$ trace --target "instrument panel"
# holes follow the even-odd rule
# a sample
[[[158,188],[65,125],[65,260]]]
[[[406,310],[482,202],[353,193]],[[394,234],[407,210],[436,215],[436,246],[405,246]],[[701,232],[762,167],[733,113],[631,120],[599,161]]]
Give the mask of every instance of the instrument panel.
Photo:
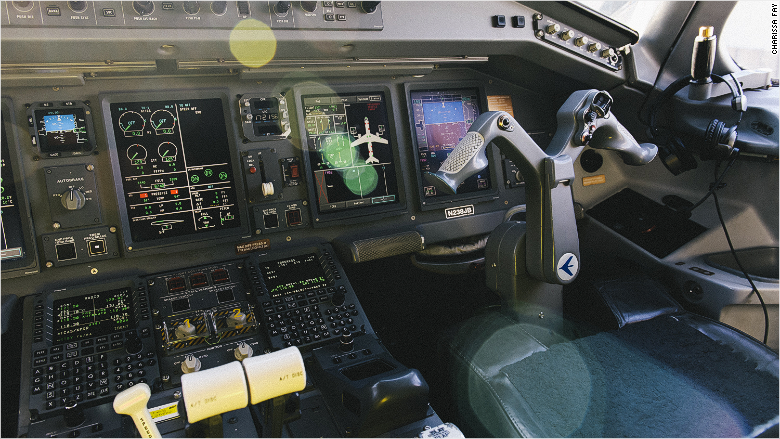
[[[160,90],[139,92],[113,91],[97,80],[62,101],[60,93],[44,92],[46,99],[20,103],[26,115],[4,111],[5,126],[25,135],[4,139],[24,160],[20,170],[32,176],[9,190],[35,188],[30,202],[37,238],[27,247],[42,254],[29,258],[40,262],[44,274],[56,279],[67,275],[57,269],[75,266],[121,271],[122,265],[111,261],[158,254],[161,259],[133,262],[134,266],[150,272],[163,261],[176,267],[177,261],[163,256],[183,251],[205,264],[215,255],[224,258],[252,251],[286,247],[294,240],[333,242],[337,252],[356,262],[354,243],[403,233],[428,244],[466,237],[475,222],[489,229],[497,216],[483,222],[484,216],[523,202],[523,187],[515,184],[517,173],[490,147],[490,167],[464,184],[463,192],[453,196],[437,194],[423,182],[422,173],[437,168],[480,112],[489,111],[488,96],[495,94],[509,100],[534,98],[533,93],[504,83],[485,88],[477,73],[441,73],[445,81],[399,80],[389,83],[335,81],[317,84],[305,81],[280,91],[277,84],[247,90],[240,80],[230,79],[223,88],[195,87],[181,89],[185,80],[161,79]],[[543,142],[552,128],[534,114],[527,118],[540,129],[528,131]],[[431,225],[461,222],[467,225],[433,233]],[[21,274],[3,263],[3,278]],[[463,216],[453,217],[444,210],[463,207]],[[19,94],[40,97],[32,88]],[[397,250],[387,249],[380,257],[398,254]],[[186,81],[209,84],[205,79]]]

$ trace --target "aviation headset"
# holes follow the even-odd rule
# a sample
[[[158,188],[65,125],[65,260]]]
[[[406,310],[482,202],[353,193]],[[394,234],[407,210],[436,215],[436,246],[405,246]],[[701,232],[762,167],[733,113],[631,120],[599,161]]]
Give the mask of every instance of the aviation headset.
[[[656,116],[658,111],[666,102],[670,98],[686,86],[692,84],[692,76],[688,75],[673,82],[657,97],[655,105],[651,108],[649,130],[650,136],[659,148],[659,154],[665,167],[675,175],[697,168],[697,162],[692,153],[670,129],[656,127]],[[725,123],[716,119],[711,120],[706,129],[703,140],[704,146],[700,153],[703,160],[714,159],[726,159],[732,154],[737,136],[737,129],[744,113],[747,108],[747,101],[740,84],[731,74],[731,78],[736,85],[736,89],[727,80],[720,76],[714,74],[710,75],[717,82],[725,82],[732,94],[731,107],[740,114],[739,119],[734,126],[727,127]]]

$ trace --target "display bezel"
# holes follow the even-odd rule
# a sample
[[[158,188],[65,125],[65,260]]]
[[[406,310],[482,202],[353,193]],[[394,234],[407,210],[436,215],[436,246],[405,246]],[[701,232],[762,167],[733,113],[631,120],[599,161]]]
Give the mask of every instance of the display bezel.
[[[44,306],[44,338],[47,345],[51,346],[55,345],[54,322],[55,318],[54,313],[55,308],[54,305],[56,301],[66,300],[89,295],[124,289],[128,289],[128,294],[131,306],[131,318],[128,328],[120,331],[124,333],[137,328],[139,324],[139,314],[138,309],[139,301],[136,292],[139,285],[131,279],[124,278],[113,282],[96,283],[52,291],[46,295]]]
[[[24,255],[20,258],[3,260],[0,264],[3,279],[11,278],[39,272],[37,248],[29,200],[25,183],[23,164],[20,158],[18,135],[16,127],[12,101],[7,98],[2,98],[1,107],[3,129],[8,143],[9,157],[3,157],[10,162],[17,199],[19,203],[21,224],[24,246]]]
[[[54,158],[78,156],[82,156],[92,154],[96,147],[91,108],[85,102],[79,101],[69,101],[65,102],[40,102],[31,104],[27,111],[30,122],[30,134],[34,138],[35,144],[41,157],[46,158]],[[57,146],[45,146],[39,131],[40,127],[38,117],[38,112],[52,112],[55,111],[63,111],[65,114],[70,113],[77,117],[84,116],[84,129],[87,140],[80,149],[75,149],[71,147],[66,149],[61,149]],[[75,109],[83,114],[76,116]]]
[[[433,92],[463,90],[477,90],[481,115],[489,111],[485,88],[481,83],[473,81],[464,82],[441,82],[409,83],[405,84],[405,95],[410,132],[412,143],[415,171],[415,178],[417,182],[417,193],[421,211],[440,209],[445,205],[464,200],[469,200],[477,202],[493,200],[499,198],[499,189],[502,179],[499,172],[500,165],[493,159],[496,153],[491,143],[486,149],[489,165],[488,170],[491,181],[490,189],[451,195],[441,195],[434,198],[425,198],[424,193],[425,184],[418,155],[418,140],[413,128],[415,124],[411,97],[412,92],[423,92],[428,91]]]
[[[187,248],[192,244],[233,237],[238,238],[248,235],[250,222],[239,152],[236,142],[236,135],[233,121],[235,116],[231,108],[229,95],[223,90],[200,90],[196,93],[192,91],[163,91],[152,93],[104,93],[99,96],[113,174],[114,186],[120,217],[123,243],[126,254],[131,255],[140,253],[147,254],[178,247]],[[231,166],[235,182],[236,204],[240,217],[238,226],[233,228],[151,240],[134,241],[132,237],[120,165],[122,154],[117,147],[111,111],[111,104],[157,102],[163,101],[178,102],[192,100],[206,100],[208,99],[219,99],[221,103],[229,151],[232,162]]]
[[[396,116],[394,105],[397,96],[385,85],[339,86],[331,86],[319,85],[297,87],[294,91],[294,98],[299,131],[302,145],[302,152],[308,191],[310,210],[315,227],[334,221],[371,217],[379,218],[405,212],[406,208],[406,200],[402,156],[399,150],[398,133],[395,122]],[[338,96],[371,94],[374,93],[383,93],[388,120],[388,131],[391,135],[391,141],[398,195],[398,202],[357,208],[320,212],[319,205],[314,182],[312,178],[312,165],[307,146],[307,136],[303,100],[304,96]]]

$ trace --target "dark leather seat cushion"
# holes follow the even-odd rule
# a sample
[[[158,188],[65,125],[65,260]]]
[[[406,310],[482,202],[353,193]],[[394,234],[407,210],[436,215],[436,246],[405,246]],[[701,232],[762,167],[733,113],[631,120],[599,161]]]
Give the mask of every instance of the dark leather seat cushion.
[[[778,435],[778,355],[746,334],[709,319],[683,311],[658,284],[632,279],[621,286],[612,278],[607,285],[593,288],[616,316],[620,329],[597,331],[546,312],[541,319],[535,307],[483,314],[467,321],[447,343],[455,386],[455,398],[462,428],[471,435],[506,437],[564,437],[568,436],[645,437],[712,437]],[[641,286],[639,295],[621,293],[627,285]]]

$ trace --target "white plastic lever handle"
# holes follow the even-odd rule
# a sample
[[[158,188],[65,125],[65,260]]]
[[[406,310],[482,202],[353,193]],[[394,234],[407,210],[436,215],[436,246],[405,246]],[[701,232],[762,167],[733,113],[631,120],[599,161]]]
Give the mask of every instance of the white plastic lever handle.
[[[131,416],[139,433],[142,438],[161,438],[161,435],[150,415],[147,406],[148,401],[151,395],[151,391],[148,385],[144,383],[139,383],[119,393],[115,398],[112,406],[117,414],[125,414]]]
[[[241,409],[247,405],[249,397],[243,370],[241,363],[235,361],[224,365],[188,374],[181,375],[181,383],[188,421],[192,423],[233,410]]]
[[[246,375],[251,397],[251,403],[256,404],[280,396],[303,390],[306,385],[306,375],[304,363],[298,348],[293,346],[276,352],[247,358],[242,361]]]

